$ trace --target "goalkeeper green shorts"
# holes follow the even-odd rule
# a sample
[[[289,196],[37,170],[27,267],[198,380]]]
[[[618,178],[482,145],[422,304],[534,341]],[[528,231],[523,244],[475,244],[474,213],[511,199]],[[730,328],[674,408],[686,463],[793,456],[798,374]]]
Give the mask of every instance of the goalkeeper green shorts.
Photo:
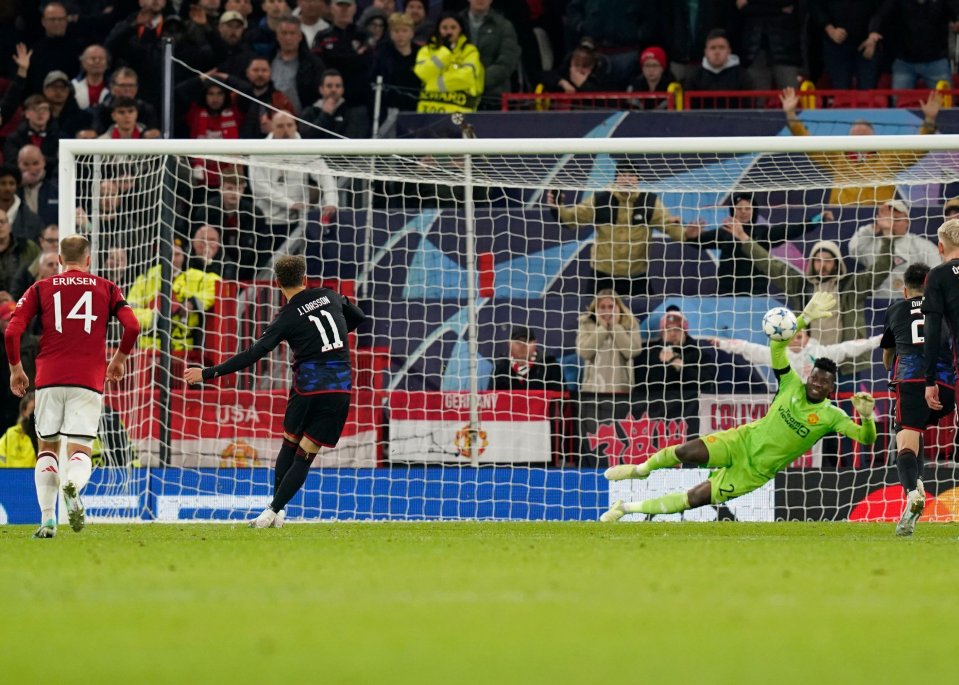
[[[708,468],[715,469],[709,476],[711,487],[711,503],[718,504],[753,491],[765,484],[771,478],[757,472],[751,464],[748,441],[743,433],[736,428],[704,436],[702,439],[709,453]]]

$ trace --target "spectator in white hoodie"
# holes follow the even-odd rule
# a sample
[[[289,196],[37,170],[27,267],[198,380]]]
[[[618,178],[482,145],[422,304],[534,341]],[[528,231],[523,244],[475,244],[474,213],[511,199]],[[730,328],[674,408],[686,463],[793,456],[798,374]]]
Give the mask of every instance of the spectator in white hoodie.
[[[305,217],[312,204],[311,192],[319,183],[321,214],[324,222],[329,220],[337,210],[337,189],[336,182],[329,168],[321,158],[315,157],[309,161],[314,173],[309,173],[296,166],[281,167],[283,160],[274,156],[250,163],[251,193],[257,206],[265,216],[269,230],[266,235],[258,236],[257,251],[264,256],[272,255],[286,240],[294,229]],[[274,114],[271,124],[271,133],[266,136],[268,140],[283,140],[300,139],[295,119],[284,111]]]

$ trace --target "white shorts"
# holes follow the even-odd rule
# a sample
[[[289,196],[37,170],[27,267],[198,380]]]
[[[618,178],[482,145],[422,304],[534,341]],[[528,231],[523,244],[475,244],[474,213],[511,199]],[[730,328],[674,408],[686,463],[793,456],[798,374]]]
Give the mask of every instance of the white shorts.
[[[36,428],[39,439],[56,442],[61,436],[94,439],[97,435],[103,400],[101,394],[89,389],[77,387],[59,386],[38,389],[35,394],[35,406]]]

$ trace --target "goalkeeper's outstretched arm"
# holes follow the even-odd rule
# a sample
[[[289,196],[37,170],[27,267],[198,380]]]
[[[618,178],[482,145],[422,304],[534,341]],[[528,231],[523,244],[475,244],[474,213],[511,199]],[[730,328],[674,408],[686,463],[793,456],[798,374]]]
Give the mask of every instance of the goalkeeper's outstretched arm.
[[[833,315],[833,309],[836,304],[836,299],[832,294],[824,292],[817,292],[812,296],[800,315],[797,319],[797,326],[796,333],[805,328],[813,321],[823,318],[827,318]],[[777,377],[789,372],[790,366],[787,354],[788,344],[795,334],[788,339],[780,341],[770,340],[770,347],[772,367]]]

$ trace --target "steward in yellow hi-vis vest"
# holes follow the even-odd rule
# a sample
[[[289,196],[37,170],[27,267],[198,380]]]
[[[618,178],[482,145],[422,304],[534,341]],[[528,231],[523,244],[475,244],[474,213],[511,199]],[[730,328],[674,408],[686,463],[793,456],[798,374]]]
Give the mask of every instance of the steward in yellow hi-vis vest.
[[[423,84],[418,103],[417,112],[439,112],[443,113],[472,112],[477,110],[484,85],[484,68],[477,48],[466,39],[460,19],[454,15],[443,15],[431,40],[418,51],[414,71]]]

